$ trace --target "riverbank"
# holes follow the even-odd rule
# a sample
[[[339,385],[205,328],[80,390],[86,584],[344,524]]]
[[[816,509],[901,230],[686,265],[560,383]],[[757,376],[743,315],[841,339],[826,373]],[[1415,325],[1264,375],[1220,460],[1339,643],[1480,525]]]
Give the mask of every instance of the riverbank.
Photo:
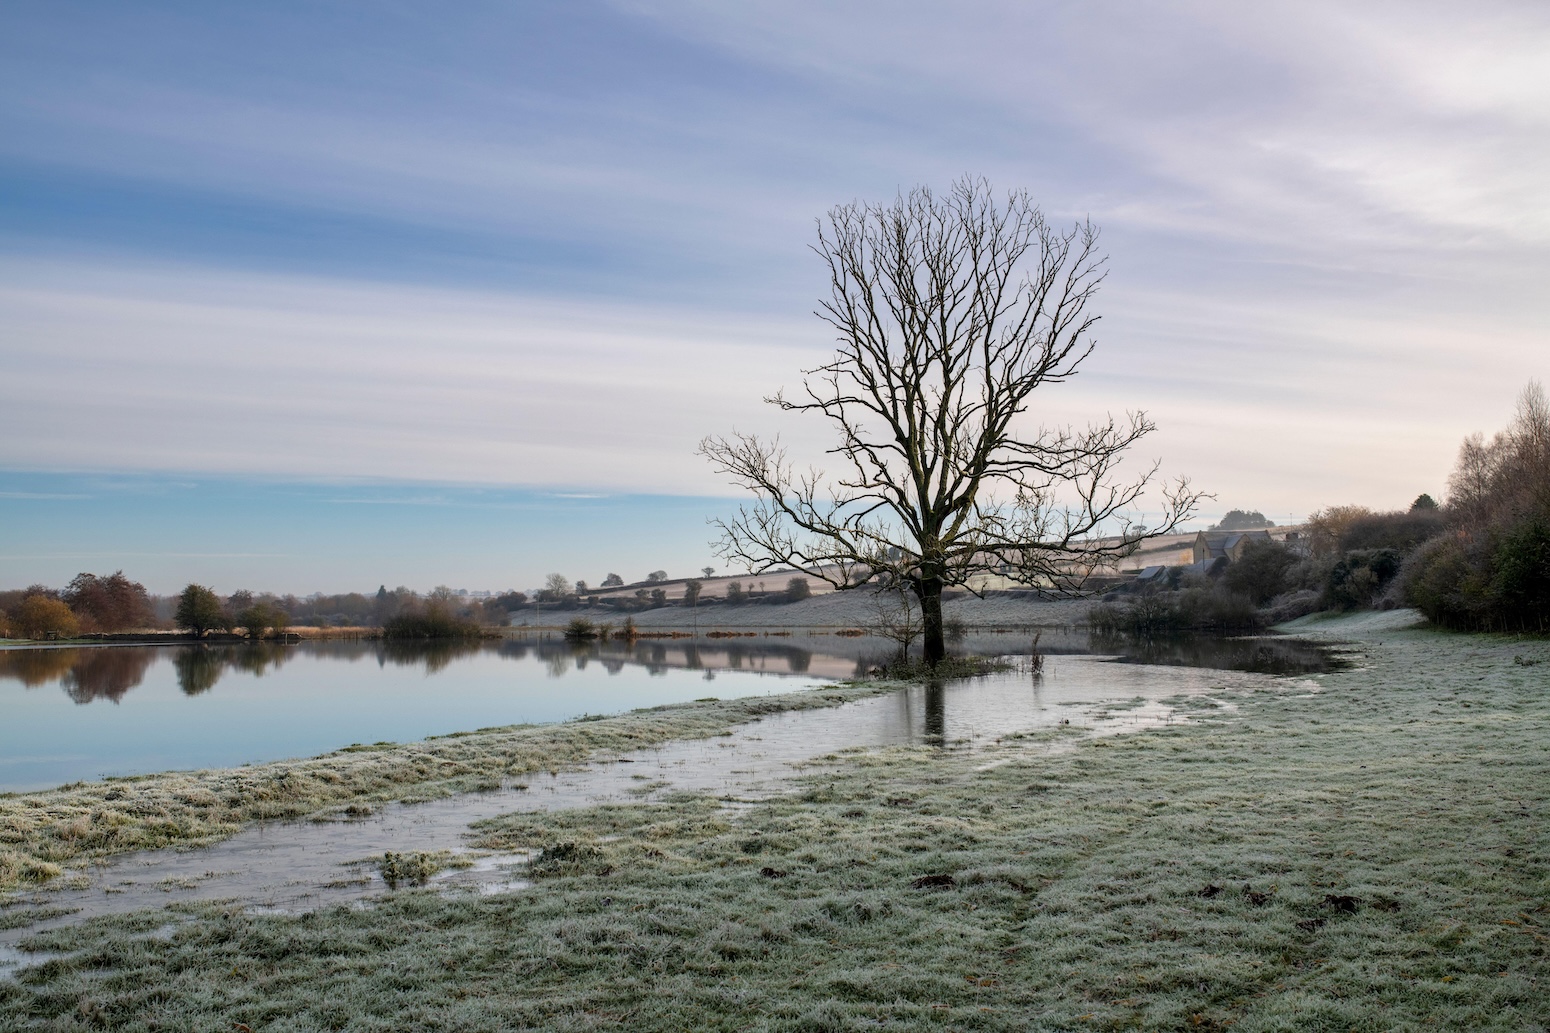
[[[404,890],[374,907],[289,916],[194,908],[162,935],[163,914],[105,920],[41,935],[28,944],[64,955],[0,986],[0,1016],[42,1028],[325,1028],[940,1029],[1541,1029],[1550,1023],[1545,964],[1550,943],[1550,840],[1545,819],[1550,800],[1550,642],[1453,635],[1407,626],[1404,613],[1303,622],[1300,632],[1350,641],[1360,667],[1295,683],[1195,705],[1190,723],[1050,749],[1018,739],[971,751],[905,747],[856,755],[787,796],[729,809],[710,796],[493,819],[479,829],[485,847],[546,849],[530,889],[488,897]]]

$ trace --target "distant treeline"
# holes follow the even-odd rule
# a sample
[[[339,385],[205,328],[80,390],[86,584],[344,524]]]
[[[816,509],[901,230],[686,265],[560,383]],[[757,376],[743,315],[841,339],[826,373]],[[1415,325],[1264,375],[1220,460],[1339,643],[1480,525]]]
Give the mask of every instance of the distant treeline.
[[[441,585],[425,595],[403,586],[390,590],[383,584],[376,593],[313,594],[305,597],[239,590],[223,596],[207,586],[191,584],[176,596],[155,596],[119,571],[109,575],[80,574],[61,590],[38,583],[19,590],[0,591],[0,638],[65,639],[87,634],[183,629],[201,635],[214,631],[241,632],[258,639],[295,627],[335,628],[348,627],[380,628],[388,637],[436,639],[476,634],[481,628],[507,626],[512,612],[524,609],[570,610],[590,604],[627,612],[672,605],[787,603],[807,598],[811,591],[805,578],[790,578],[781,590],[768,591],[731,581],[722,597],[702,596],[702,582],[689,579],[680,598],[670,599],[659,585],[666,575],[659,571],[632,595],[599,596],[587,592],[585,582],[573,583],[552,574],[546,587],[531,594],[515,590],[482,598]]]

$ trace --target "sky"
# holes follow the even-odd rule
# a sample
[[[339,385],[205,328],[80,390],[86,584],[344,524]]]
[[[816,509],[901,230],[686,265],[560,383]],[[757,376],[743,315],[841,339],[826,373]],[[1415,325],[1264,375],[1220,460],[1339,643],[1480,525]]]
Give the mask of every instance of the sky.
[[[797,455],[822,462],[825,428],[761,403],[832,353],[832,334],[812,313],[825,287],[814,221],[833,206],[974,175],[1029,192],[1053,223],[1097,223],[1111,273],[1094,305],[1096,349],[1076,380],[1037,394],[1029,421],[1049,426],[1144,409],[1160,427],[1136,452],[1211,493],[1197,525],[1237,507],[1292,521],[1326,505],[1404,508],[1420,491],[1441,495],[1461,438],[1503,426],[1523,385],[1550,376],[1550,8],[1541,3],[1099,2],[654,2],[135,4],[10,1],[0,12],[0,588],[121,569],[160,593],[197,579],[224,591],[533,587],[551,570],[587,580],[715,566],[706,519],[732,511],[737,496],[694,451],[702,436],[735,430],[782,434]]]

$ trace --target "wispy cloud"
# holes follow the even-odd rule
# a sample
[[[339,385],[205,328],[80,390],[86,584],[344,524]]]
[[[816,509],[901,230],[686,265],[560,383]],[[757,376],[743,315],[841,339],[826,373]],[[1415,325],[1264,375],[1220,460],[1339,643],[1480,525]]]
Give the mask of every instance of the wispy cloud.
[[[0,491],[0,499],[29,500],[83,500],[92,499],[91,495],[71,493],[37,492],[19,491]]]
[[[1100,347],[1083,378],[1040,400],[1039,421],[1081,420],[1108,409],[1147,408],[1164,428],[1147,446],[1248,507],[1302,511],[1340,500],[1392,506],[1440,485],[1458,437],[1496,424],[1523,380],[1550,377],[1541,329],[1550,323],[1550,179],[1550,12],[1536,4],[1268,2],[1026,4],[1003,0],[941,4],[641,0],[615,4],[511,5],[473,15],[400,11],[319,19],[313,7],[275,3],[241,17],[165,15],[154,28],[134,9],[38,8],[0,39],[0,177],[13,203],[0,221],[0,466],[229,472],[274,477],[546,485],[563,494],[727,491],[693,454],[701,435],[734,427],[787,433],[795,454],[822,463],[822,432],[778,417],[760,399],[814,365],[830,342],[809,311],[825,284],[808,245],[814,217],[830,205],[975,171],[1031,190],[1058,220],[1090,215],[1103,226],[1114,272],[1101,297]],[[392,488],[339,501],[351,505],[444,507],[435,494]]]

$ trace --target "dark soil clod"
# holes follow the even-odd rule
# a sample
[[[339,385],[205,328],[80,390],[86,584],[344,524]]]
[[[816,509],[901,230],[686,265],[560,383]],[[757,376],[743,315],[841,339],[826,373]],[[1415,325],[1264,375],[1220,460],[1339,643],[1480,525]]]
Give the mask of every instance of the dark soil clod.
[[[1264,906],[1270,899],[1272,893],[1264,892],[1254,891],[1249,884],[1245,884],[1243,888],[1243,894],[1247,899],[1251,905],[1258,907]]]
[[[951,875],[943,874],[933,874],[917,878],[911,882],[912,888],[920,889],[953,888],[956,884],[954,879]]]
[[[770,879],[778,879],[785,878],[789,872],[766,866],[760,869],[760,875],[765,878]]]
[[[1360,899],[1353,896],[1329,894],[1323,898],[1323,905],[1340,913],[1349,914],[1356,913],[1361,903]]]
[[[1218,896],[1222,891],[1224,887],[1213,884],[1208,884],[1198,892],[1198,896],[1209,899]]]
[[[1296,922],[1297,927],[1306,932],[1314,932],[1326,924],[1326,919],[1322,918],[1313,918]]]

